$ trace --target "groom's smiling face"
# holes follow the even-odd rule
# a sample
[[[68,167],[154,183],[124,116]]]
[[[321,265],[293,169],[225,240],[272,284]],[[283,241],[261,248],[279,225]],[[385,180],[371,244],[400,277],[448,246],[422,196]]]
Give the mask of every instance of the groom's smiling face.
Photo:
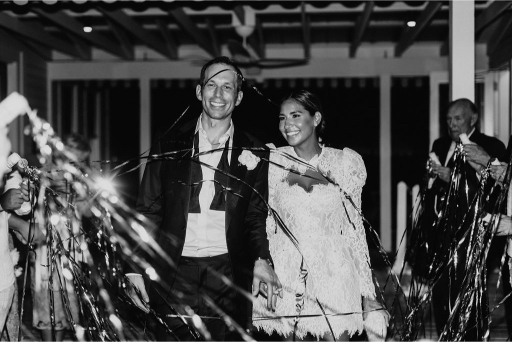
[[[206,70],[205,77],[205,83],[202,88],[199,84],[196,88],[196,96],[202,103],[203,113],[212,119],[218,120],[229,119],[235,107],[241,102],[243,95],[243,91],[237,91],[237,77],[234,68],[230,66],[222,64],[213,64]]]

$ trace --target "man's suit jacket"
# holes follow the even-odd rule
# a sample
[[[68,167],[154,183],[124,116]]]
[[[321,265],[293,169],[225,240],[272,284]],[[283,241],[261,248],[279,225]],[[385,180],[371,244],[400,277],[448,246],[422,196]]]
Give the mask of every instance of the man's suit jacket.
[[[438,249],[443,250],[447,249],[454,241],[458,241],[470,227],[473,216],[468,214],[469,210],[480,185],[476,170],[467,162],[461,168],[458,193],[459,194],[456,199],[457,203],[451,205],[448,215],[451,228],[447,235],[442,231],[435,232],[433,238],[433,245],[438,246]],[[475,130],[469,139],[483,148],[491,157],[501,159],[505,153],[505,146],[501,141],[494,137],[490,137]],[[433,210],[436,205],[440,210],[441,197],[445,196],[448,188],[449,184],[438,178],[435,181],[431,189],[427,192],[426,203],[429,212],[427,220],[432,223],[436,217]],[[433,145],[432,151],[436,153],[443,166],[444,164],[452,141],[450,137],[446,136],[436,140]],[[486,184],[484,199],[489,194],[493,184],[492,179]],[[491,196],[489,202],[484,203],[484,209],[489,210],[494,204],[495,198]],[[447,165],[453,170],[454,165],[454,153]],[[494,247],[490,252],[489,259],[494,259],[493,254],[499,247]],[[466,249],[462,246],[461,251]],[[461,226],[463,219],[465,223]],[[501,246],[502,242],[498,244]]]
[[[253,266],[256,258],[270,259],[269,246],[266,233],[266,225],[268,193],[268,163],[269,151],[267,147],[250,135],[235,127],[232,143],[232,148],[229,173],[241,181],[229,177],[225,211],[226,225],[226,241],[235,284],[247,291],[251,291]],[[152,147],[151,156],[180,150],[176,155],[171,153],[163,159],[154,158],[146,167],[140,189],[136,209],[154,224],[154,237],[160,246],[170,257],[175,265],[179,264],[184,244],[187,225],[191,177],[191,155],[197,119],[182,126],[176,134],[169,134]],[[168,291],[176,276],[176,268],[161,260],[153,260],[153,266],[166,285],[163,291]],[[260,150],[251,152],[261,158],[255,169],[249,171],[246,166],[239,163],[238,158],[242,151],[241,147],[252,148],[260,148]],[[244,317],[250,317],[252,308],[249,301],[239,296],[240,313]],[[257,189],[258,195],[252,188]]]
[[[473,142],[480,146],[493,158],[502,159],[505,153],[505,146],[499,139],[488,136],[476,130],[469,139]],[[462,173],[461,184],[468,184],[468,196],[461,199],[462,210],[467,210],[472,201],[472,200],[478,189],[480,181],[477,176],[477,172],[471,166],[468,162],[466,162],[461,173]],[[450,136],[445,136],[434,141],[432,151],[436,153],[442,165],[445,165],[446,158],[452,141]],[[446,190],[448,184],[440,179],[436,179],[433,188],[436,191],[441,191]],[[447,166],[453,169],[454,165],[454,153],[447,165]]]
[[[506,152],[504,156],[503,160],[499,160],[507,163],[509,163],[510,159],[512,155],[512,136],[510,136],[507,146]]]

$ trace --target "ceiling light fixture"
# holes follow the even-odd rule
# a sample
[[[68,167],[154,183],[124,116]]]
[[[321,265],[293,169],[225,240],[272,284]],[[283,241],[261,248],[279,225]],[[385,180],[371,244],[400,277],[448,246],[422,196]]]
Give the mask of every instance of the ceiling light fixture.
[[[407,24],[408,27],[414,27],[416,26],[416,22],[414,21],[408,21]]]
[[[92,32],[92,27],[88,26],[84,26],[83,29],[84,32],[88,33]]]

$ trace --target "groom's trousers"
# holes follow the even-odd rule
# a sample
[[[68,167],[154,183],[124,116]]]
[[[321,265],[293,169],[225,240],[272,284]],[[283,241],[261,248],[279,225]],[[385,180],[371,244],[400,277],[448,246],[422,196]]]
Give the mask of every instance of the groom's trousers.
[[[228,327],[222,317],[222,312],[238,321],[238,313],[236,302],[236,291],[223,280],[221,274],[232,282],[233,278],[228,253],[219,256],[198,258],[192,257],[181,257],[176,278],[167,297],[167,302],[181,315],[190,316],[191,311],[187,311],[187,307],[200,317],[211,335],[211,339],[216,341],[231,340],[241,340],[240,335]],[[171,335],[162,325],[157,325],[156,340],[195,340],[194,335],[189,331],[196,329],[190,318],[185,318],[186,324],[181,318],[168,317],[165,321],[173,332]],[[158,311],[173,314],[169,307],[163,304]]]

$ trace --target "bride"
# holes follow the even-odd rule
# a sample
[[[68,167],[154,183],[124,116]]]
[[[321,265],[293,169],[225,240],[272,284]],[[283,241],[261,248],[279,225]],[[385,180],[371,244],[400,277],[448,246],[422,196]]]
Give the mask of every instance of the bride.
[[[283,221],[289,232],[277,226],[271,214],[267,222],[267,233],[276,272],[283,285],[281,299],[277,302],[275,311],[269,316],[262,299],[254,304],[253,317],[254,326],[270,335],[274,331],[284,336],[302,338],[309,334],[321,339],[346,340],[356,332],[362,333],[364,325],[363,309],[375,308],[375,290],[371,273],[368,249],[362,219],[350,201],[346,199],[340,189],[347,193],[359,209],[361,205],[361,192],[366,179],[366,170],[361,156],[349,148],[341,150],[322,146],[318,141],[325,125],[321,105],[317,97],[308,91],[300,90],[292,93],[281,102],[279,129],[290,146],[271,150],[269,173],[269,203]],[[381,322],[381,331],[387,326],[387,312],[375,311]],[[297,240],[297,248],[292,241]]]

